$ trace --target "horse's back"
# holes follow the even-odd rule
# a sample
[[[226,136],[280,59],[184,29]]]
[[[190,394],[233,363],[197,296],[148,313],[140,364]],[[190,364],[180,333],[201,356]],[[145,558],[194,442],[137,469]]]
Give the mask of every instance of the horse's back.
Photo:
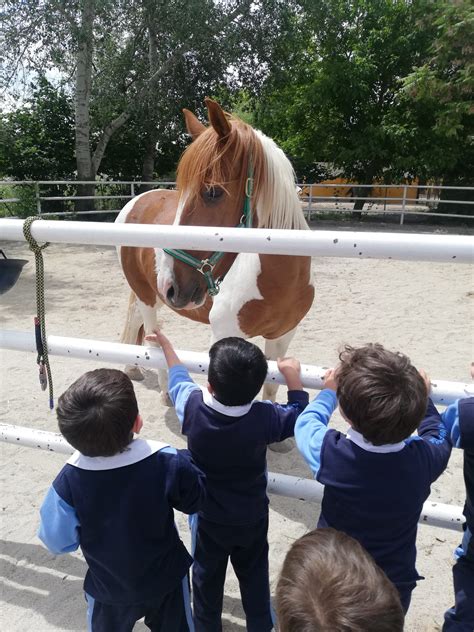
[[[164,224],[171,225],[175,218],[179,198],[179,194],[176,190],[156,189],[140,194],[128,202],[121,211],[116,220],[119,223]]]

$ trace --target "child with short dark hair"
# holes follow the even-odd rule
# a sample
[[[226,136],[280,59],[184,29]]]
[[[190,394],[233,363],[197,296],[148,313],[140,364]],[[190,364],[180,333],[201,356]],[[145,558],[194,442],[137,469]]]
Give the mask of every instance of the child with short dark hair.
[[[466,518],[464,529],[464,536],[461,544],[456,551],[456,562],[453,568],[453,578],[455,598],[455,605],[446,612],[443,632],[466,632],[474,630],[474,483],[474,397],[461,398],[449,406],[441,415],[449,430],[454,446],[464,450],[464,476],[466,491],[466,499],[463,512]],[[472,366],[471,375],[474,379],[474,371]]]
[[[421,375],[403,354],[390,352],[378,344],[370,344],[357,349],[346,347],[340,355],[340,366],[326,373],[324,388],[299,418],[295,427],[295,438],[299,449],[318,481],[325,485],[318,527],[333,527],[350,535],[361,543],[398,589],[404,611],[408,610],[412,591],[420,577],[415,568],[417,523],[424,503],[430,492],[430,486],[445,469],[451,452],[451,445],[442,419],[428,396],[429,380]],[[351,427],[346,434],[326,427],[339,401],[340,413]],[[410,436],[417,428],[419,436]]]
[[[221,632],[221,619],[226,569],[229,557],[239,582],[248,632],[267,632],[274,627],[270,601],[268,557],[268,507],[266,465],[266,449],[270,443],[282,441],[293,435],[295,421],[308,402],[308,394],[302,390],[299,362],[291,358],[279,359],[278,366],[286,381],[288,389],[288,404],[253,401],[263,384],[267,373],[267,362],[261,350],[250,342],[237,337],[223,338],[211,347],[207,390],[196,385],[180,362],[169,340],[160,331],[146,338],[161,344],[169,369],[169,392],[188,442],[188,447],[197,465],[207,476],[207,497],[204,505],[192,522],[194,548],[193,583],[194,616],[196,632]]]
[[[131,380],[122,372],[114,369],[98,369],[84,374],[65,391],[58,400],[57,413],[59,427],[66,440],[77,450],[56,477],[41,507],[41,521],[38,536],[53,554],[73,552],[80,546],[88,565],[84,586],[88,607],[88,630],[94,632],[130,632],[138,620],[145,616],[145,624],[155,632],[193,632],[189,597],[188,572],[192,559],[180,539],[174,523],[173,509],[192,514],[201,507],[204,499],[204,477],[185,453],[162,443],[134,438],[134,433],[139,433],[143,425]]]
[[[321,528],[310,532],[295,541],[287,554],[282,567],[276,589],[276,608],[280,632],[403,632],[404,614],[397,591],[385,574],[375,563],[373,559],[357,541],[343,532],[330,528]]]

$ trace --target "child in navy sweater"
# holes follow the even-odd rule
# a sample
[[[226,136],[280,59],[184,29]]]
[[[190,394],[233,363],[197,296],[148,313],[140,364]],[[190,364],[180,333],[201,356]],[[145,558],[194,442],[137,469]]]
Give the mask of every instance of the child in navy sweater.
[[[431,483],[437,479],[446,467],[451,451],[451,443],[441,417],[428,396],[429,382],[410,363],[406,356],[388,351],[378,344],[370,344],[358,349],[348,347],[341,353],[339,366],[326,374],[324,388],[297,420],[295,434],[297,446],[310,466],[316,479],[325,485],[318,527],[332,527],[350,535],[361,543],[398,589],[403,609],[408,610],[412,591],[420,577],[415,568],[417,523],[425,500],[429,497]],[[338,403],[341,414],[351,427],[346,434],[326,427]],[[411,436],[416,429],[418,436]]]
[[[282,441],[294,434],[295,421],[308,402],[308,394],[302,390],[299,362],[291,358],[279,359],[278,366],[288,385],[288,404],[254,401],[266,377],[267,363],[262,351],[254,345],[240,338],[224,338],[211,347],[207,389],[202,390],[191,378],[180,362],[169,340],[157,331],[146,338],[162,345],[169,369],[169,392],[188,442],[188,447],[194,460],[207,477],[207,497],[204,505],[192,522],[194,550],[193,581],[193,601],[196,632],[221,632],[221,619],[226,569],[229,557],[239,582],[248,632],[268,632],[274,626],[270,602],[267,535],[268,527],[268,508],[266,466],[266,449],[270,443]]]
[[[180,539],[174,523],[173,509],[194,514],[204,501],[204,476],[190,461],[189,456],[162,443],[134,438],[133,433],[139,433],[142,424],[132,383],[123,372],[112,369],[99,369],[84,374],[59,397],[57,412],[60,431],[76,451],[55,479],[41,507],[41,523],[38,536],[53,554],[73,552],[80,546],[88,566],[84,587],[88,608],[88,631],[93,632],[130,632],[140,618],[145,617],[145,624],[154,632],[190,632],[194,631],[189,600],[188,572],[192,559]]]
[[[472,632],[474,627],[474,477],[474,397],[459,399],[446,409],[442,415],[443,421],[448,427],[453,445],[464,450],[464,477],[466,489],[466,500],[464,508],[464,513],[466,520],[463,541],[456,551],[457,560],[453,568],[453,573],[455,600],[455,605],[445,613],[445,620],[443,632]],[[472,367],[471,374],[474,378]]]

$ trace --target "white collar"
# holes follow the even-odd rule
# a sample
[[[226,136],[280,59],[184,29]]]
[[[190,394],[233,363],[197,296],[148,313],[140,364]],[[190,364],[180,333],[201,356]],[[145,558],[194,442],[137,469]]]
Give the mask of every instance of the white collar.
[[[217,412],[232,417],[240,417],[248,413],[253,403],[253,401],[248,404],[237,406],[228,406],[221,403],[213,397],[213,396],[205,387],[201,387],[203,395],[203,402],[208,406]]]
[[[67,463],[80,469],[89,470],[106,470],[115,469],[131,465],[147,458],[167,446],[169,444],[154,441],[135,438],[127,447],[124,452],[108,457],[88,457],[76,450]]]
[[[364,438],[362,434],[357,431],[353,428],[350,428],[346,434],[347,439],[348,439],[357,445],[361,448],[369,452],[380,453],[384,453],[397,452],[402,450],[405,446],[405,442],[401,442],[392,444],[374,445],[369,441]]]

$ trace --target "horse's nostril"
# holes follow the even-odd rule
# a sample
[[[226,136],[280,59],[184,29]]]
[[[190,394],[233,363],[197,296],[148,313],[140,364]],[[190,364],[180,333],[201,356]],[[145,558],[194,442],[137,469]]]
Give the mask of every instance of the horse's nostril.
[[[166,294],[167,300],[172,303],[175,295],[175,292],[174,285],[171,285],[168,290]]]

